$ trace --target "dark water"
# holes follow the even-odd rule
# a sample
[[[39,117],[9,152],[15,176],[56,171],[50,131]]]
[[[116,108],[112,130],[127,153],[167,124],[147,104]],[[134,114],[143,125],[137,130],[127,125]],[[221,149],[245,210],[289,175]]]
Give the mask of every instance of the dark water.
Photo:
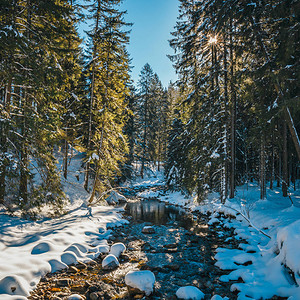
[[[125,211],[132,216],[134,221],[149,222],[153,223],[155,225],[173,225],[183,227],[189,229],[194,226],[195,222],[192,214],[181,208],[166,204],[157,200],[151,200],[144,200],[135,202],[131,202],[127,203],[125,207]]]

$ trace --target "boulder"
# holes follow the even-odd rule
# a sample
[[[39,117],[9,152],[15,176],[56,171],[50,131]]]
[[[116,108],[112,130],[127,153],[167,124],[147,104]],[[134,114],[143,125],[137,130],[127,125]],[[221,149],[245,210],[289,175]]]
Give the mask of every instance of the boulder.
[[[184,286],[186,287],[182,287],[177,290],[176,295],[178,299],[195,300],[200,300],[204,298],[204,293],[200,291],[197,287],[191,286]]]
[[[110,254],[112,254],[116,256],[118,259],[120,255],[126,250],[126,246],[122,243],[116,243],[112,245],[110,250]]]
[[[141,293],[146,295],[147,296],[148,296],[153,293],[155,280],[155,276],[151,271],[145,270],[143,271],[131,271],[126,274],[125,278],[125,282],[128,288],[130,294],[137,294]]]

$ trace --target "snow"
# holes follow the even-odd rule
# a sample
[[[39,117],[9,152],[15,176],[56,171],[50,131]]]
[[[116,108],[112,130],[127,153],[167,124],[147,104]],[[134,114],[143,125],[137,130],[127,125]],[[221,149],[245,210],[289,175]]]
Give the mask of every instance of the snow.
[[[176,295],[179,299],[194,300],[199,300],[204,298],[204,293],[202,292],[197,288],[193,286],[184,286],[186,287],[182,287],[177,290]]]
[[[126,285],[139,290],[145,292],[146,296],[149,296],[153,291],[155,280],[155,275],[150,271],[147,270],[143,271],[131,271],[127,273],[125,277],[125,281]]]
[[[79,261],[86,262],[97,257],[102,253],[108,253],[110,249],[108,245],[107,240],[111,234],[114,226],[120,226],[128,222],[122,218],[122,213],[123,209],[106,206],[88,207],[86,204],[89,196],[82,187],[83,178],[83,174],[80,173],[80,181],[79,184],[75,176],[80,164],[80,159],[75,160],[70,166],[68,180],[63,182],[65,191],[70,199],[70,203],[66,208],[66,214],[56,219],[51,219],[44,217],[37,221],[25,220],[19,217],[7,215],[0,207],[0,300],[17,299],[26,299],[30,291],[34,289],[42,276],[49,272],[54,272],[67,267],[67,265]],[[42,213],[46,216],[49,212],[49,208],[44,208]]]

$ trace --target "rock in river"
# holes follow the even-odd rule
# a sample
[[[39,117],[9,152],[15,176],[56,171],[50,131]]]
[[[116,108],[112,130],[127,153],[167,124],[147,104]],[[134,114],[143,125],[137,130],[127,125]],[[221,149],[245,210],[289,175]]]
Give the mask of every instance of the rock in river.
[[[144,226],[142,230],[142,233],[147,234],[151,234],[155,233],[155,231],[153,227],[151,226]]]
[[[147,296],[148,296],[153,292],[155,280],[155,276],[151,271],[145,270],[147,271],[131,271],[126,274],[125,278],[125,282],[128,288],[129,292],[129,293],[134,294],[143,293]]]
[[[115,255],[111,254],[108,255],[103,259],[102,264],[102,268],[105,270],[112,270],[118,267],[119,266],[119,262]]]

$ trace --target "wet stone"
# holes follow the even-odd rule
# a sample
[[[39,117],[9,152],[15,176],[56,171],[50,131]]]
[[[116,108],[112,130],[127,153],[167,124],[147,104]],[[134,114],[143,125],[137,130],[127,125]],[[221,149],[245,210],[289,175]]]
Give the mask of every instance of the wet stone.
[[[73,274],[78,272],[79,271],[76,267],[72,266],[70,266],[67,271],[67,273]]]
[[[69,286],[72,282],[73,281],[69,278],[61,278],[63,279],[59,279],[56,281],[56,285],[59,287],[65,287]]]
[[[87,268],[87,265],[85,263],[79,262],[78,262],[77,266],[76,264],[77,269],[82,270]]]
[[[153,227],[151,226],[145,226],[144,228],[143,226],[142,233],[147,234],[151,234],[155,233],[155,231]]]

